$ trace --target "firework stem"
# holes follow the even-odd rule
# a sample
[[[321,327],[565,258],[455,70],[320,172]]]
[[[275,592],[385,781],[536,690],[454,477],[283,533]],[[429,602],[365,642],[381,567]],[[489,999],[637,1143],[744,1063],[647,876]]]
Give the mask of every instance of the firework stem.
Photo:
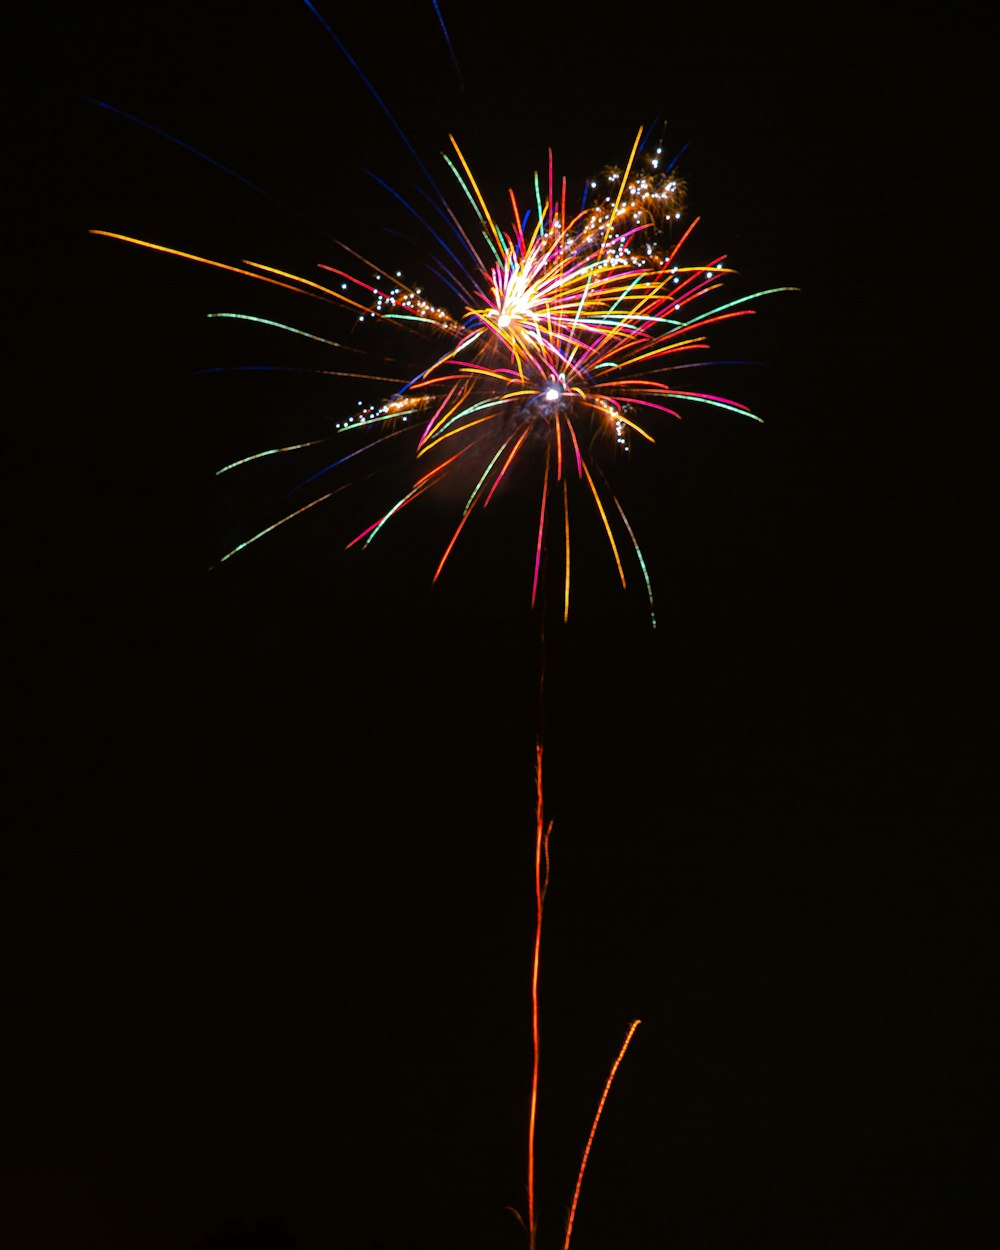
[[[542,770],[543,750],[540,738],[536,745],[536,810],[535,877],[536,919],[532,972],[532,1029],[533,1063],[529,1117],[527,1182],[529,1250],[535,1250],[537,1226],[535,1207],[535,1145],[540,1057],[539,1005],[538,985],[543,912],[549,872],[549,854],[548,847],[552,826],[551,820],[546,827],[544,820]]]

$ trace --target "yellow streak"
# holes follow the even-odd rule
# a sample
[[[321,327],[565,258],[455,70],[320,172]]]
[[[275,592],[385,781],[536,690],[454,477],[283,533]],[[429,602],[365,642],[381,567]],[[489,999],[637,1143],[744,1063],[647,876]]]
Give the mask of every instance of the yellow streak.
[[[655,439],[646,431],[626,417],[620,411],[615,414],[613,419],[621,422],[640,435],[651,443],[655,443]]]
[[[629,357],[627,362],[630,367],[634,364],[675,352],[691,349],[697,347],[704,347],[706,343],[705,336],[701,337],[662,344],[646,352]],[[622,367],[616,362],[612,367],[617,368]]]
[[[468,430],[481,423],[495,419],[495,414],[490,414],[460,426],[434,437],[423,445],[418,452],[418,458],[435,447],[448,438]]]
[[[619,573],[623,588],[626,588],[626,580],[619,554],[608,519],[585,461],[581,461],[581,463],[600,515],[604,524],[609,541]]]
[[[624,173],[621,179],[615,203],[607,224],[601,246],[601,252],[605,247],[616,217],[617,211],[620,205],[621,199],[626,187],[629,174],[643,133],[640,126],[635,139]]]
[[[454,137],[449,134],[449,138],[456,152],[464,170],[475,193],[477,199],[498,246],[502,252],[506,252],[506,248],[484,198],[478,186],[466,160]]]
[[[251,278],[316,298],[322,298],[302,289],[252,271],[161,245],[111,232],[100,230],[90,230],[92,234],[122,241],[151,250],[175,256]],[[278,270],[270,270],[299,282],[307,282],[305,280]],[[322,287],[316,288],[335,298],[342,298]],[[317,286],[314,282],[306,285]],[[257,266],[264,270],[268,267]],[[251,265],[255,262],[244,262]],[[354,302],[347,299],[348,304]],[[355,305],[361,309],[363,305]]]
[[[247,261],[246,263],[265,272],[285,277],[322,292],[367,314],[371,312],[370,307],[349,298],[336,291],[304,278],[258,262]]]

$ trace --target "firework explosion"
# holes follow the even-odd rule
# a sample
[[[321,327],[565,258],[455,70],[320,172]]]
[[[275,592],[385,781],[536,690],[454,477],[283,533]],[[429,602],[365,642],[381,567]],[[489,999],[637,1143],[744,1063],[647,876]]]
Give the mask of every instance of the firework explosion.
[[[418,355],[394,377],[355,366],[314,372],[380,387],[381,397],[336,422],[333,435],[255,452],[220,469],[223,473],[264,457],[304,450],[360,431],[361,445],[336,456],[300,484],[305,487],[374,448],[403,438],[415,467],[405,491],[346,545],[365,546],[420,496],[454,482],[446,493],[464,501],[432,576],[436,582],[472,515],[488,507],[506,477],[537,491],[538,522],[533,554],[531,605],[537,604],[544,554],[561,552],[563,620],[570,615],[572,515],[582,506],[595,509],[623,588],[636,566],[643,579],[653,627],[656,623],[650,574],[631,524],[604,471],[609,458],[630,453],[634,439],[654,442],[653,428],[664,417],[680,418],[679,405],[706,404],[757,420],[746,405],[715,394],[674,387],[670,374],[706,361],[708,327],[752,312],[751,302],[770,291],[724,300],[719,293],[729,270],[722,255],[702,264],[689,264],[681,254],[697,222],[682,224],[686,191],[674,165],[638,131],[624,166],[608,168],[586,185],[579,207],[569,207],[566,177],[557,179],[551,149],[544,176],[534,175],[532,192],[521,203],[512,188],[502,216],[492,210],[455,138],[443,159],[457,187],[459,211],[440,190],[382,100],[325,19],[304,0],[363,81],[423,172],[432,191],[424,214],[387,186],[434,243],[423,264],[450,296],[447,308],[342,242],[342,265],[319,264],[319,281],[247,259],[236,265],[107,231],[92,232],[220,269],[331,305],[357,326],[391,324],[409,336]],[[535,1141],[539,1085],[539,965],[551,822],[543,814],[541,732],[536,743],[535,933],[531,987],[533,1060],[528,1124],[526,1212],[516,1213],[532,1250],[537,1244]],[[564,1250],[568,1250],[588,1158],[610,1088],[639,1021],[634,1020],[612,1065],[584,1148],[565,1228]],[[208,315],[255,322],[360,357],[363,350],[245,311]],[[338,485],[310,499],[224,554],[223,561],[340,492]],[[447,28],[436,3],[435,10],[458,72]]]
[[[564,620],[570,611],[571,493],[578,490],[596,509],[623,587],[628,581],[621,548],[633,550],[655,623],[650,575],[631,525],[602,468],[602,452],[629,452],[633,438],[654,441],[648,425],[662,415],[679,417],[676,404],[707,403],[757,420],[745,405],[714,394],[675,388],[665,377],[708,345],[705,330],[715,323],[752,312],[745,305],[767,291],[720,303],[714,297],[729,272],[723,255],[696,267],[679,262],[682,249],[697,222],[678,230],[686,189],[670,165],[664,169],[661,148],[643,152],[640,129],[624,168],[607,170],[588,185],[580,209],[568,211],[566,178],[556,181],[550,152],[546,179],[534,176],[533,201],[524,211],[510,190],[511,228],[501,229],[457,143],[444,159],[473,214],[469,228],[443,198],[434,206],[447,227],[444,235],[419,217],[439,245],[433,268],[463,307],[458,315],[432,303],[417,289],[341,244],[370,277],[323,264],[323,283],[250,261],[232,265],[101,230],[100,234],[237,273],[349,309],[356,321],[392,322],[412,332],[431,361],[414,376],[394,378],[351,370],[321,372],[394,385],[391,393],[336,424],[338,434],[364,427],[376,434],[364,446],[324,467],[323,474],[388,439],[408,433],[415,442],[415,476],[409,489],[347,544],[368,546],[389,520],[444,479],[463,473],[469,494],[433,574],[436,582],[472,512],[488,507],[503,479],[516,471],[534,473],[540,496],[530,600],[536,602],[547,533],[563,552],[562,607]],[[332,490],[313,499],[227,552],[226,559],[331,496]],[[220,473],[261,457],[317,445],[322,439],[289,447],[268,448],[228,465]],[[264,323],[302,335],[293,326]]]

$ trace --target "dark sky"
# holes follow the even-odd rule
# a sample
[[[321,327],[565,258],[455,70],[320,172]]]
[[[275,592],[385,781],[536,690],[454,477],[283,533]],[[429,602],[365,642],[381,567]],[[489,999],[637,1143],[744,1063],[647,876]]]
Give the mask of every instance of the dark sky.
[[[247,311],[338,337],[349,330],[339,313],[240,279],[87,235],[96,226],[234,262],[246,257],[308,275],[344,241],[388,264],[421,265],[408,216],[366,170],[411,196],[422,173],[354,71],[301,3],[105,4],[53,19],[26,57],[38,62],[12,144],[30,225],[44,238],[13,373],[30,378],[9,419],[18,434],[8,555],[17,586],[6,900],[3,1162],[5,1244],[32,1250],[504,1250],[525,1244],[507,1204],[523,1208],[541,612],[528,609],[536,487],[513,484],[430,586],[457,501],[429,501],[362,553],[342,549],[406,471],[387,454],[377,473],[219,569],[218,555],[276,516],[305,471],[286,460],[216,479],[216,467],[262,447],[314,437],[370,391],[313,374],[201,373],[218,365],[341,367],[337,356],[205,313]],[[987,1246],[982,1209],[994,1168],[995,981],[990,972],[992,834],[985,813],[986,424],[972,352],[983,254],[974,233],[976,119],[985,107],[970,31],[941,23],[897,25],[868,13],[630,4],[587,18],[566,2],[531,12],[443,2],[463,80],[458,82],[430,2],[323,9],[434,175],[452,131],[495,200],[547,160],[579,182],[626,156],[637,126],[667,121],[665,148],[683,153],[698,258],[729,254],[733,294],[791,284],[723,333],[715,382],[765,419],[696,410],[611,472],[650,562],[660,626],[651,632],[641,587],[622,594],[597,528],[581,530],[571,624],[546,615],[546,805],[555,822],[542,972],[543,1064],[538,1148],[539,1250],[558,1247],[578,1160],[605,1076],[630,1019],[643,1018],[602,1119],[574,1232],[575,1250]],[[102,100],[208,153],[275,198],[271,200],[159,136],[79,97]]]

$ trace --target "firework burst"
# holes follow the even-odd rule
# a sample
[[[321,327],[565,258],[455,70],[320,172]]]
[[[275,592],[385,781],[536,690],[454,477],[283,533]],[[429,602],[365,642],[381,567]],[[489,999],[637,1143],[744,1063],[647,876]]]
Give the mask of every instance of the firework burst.
[[[531,603],[537,602],[543,549],[562,551],[562,612],[569,617],[572,495],[578,491],[597,512],[621,583],[627,585],[627,552],[634,553],[655,623],[650,575],[633,529],[603,470],[608,455],[628,453],[636,437],[653,443],[656,420],[679,416],[678,405],[709,404],[757,420],[745,405],[715,394],[676,388],[668,379],[672,370],[708,349],[708,327],[754,311],[747,304],[769,291],[726,301],[718,295],[728,269],[723,255],[699,266],[683,263],[682,251],[697,221],[680,228],[686,188],[671,167],[662,168],[661,149],[644,152],[640,129],[624,168],[610,168],[588,185],[580,208],[568,210],[566,178],[556,178],[550,151],[546,177],[535,174],[532,199],[524,210],[511,189],[509,228],[499,226],[458,144],[444,158],[470,211],[465,220],[442,198],[435,206],[447,230],[430,230],[438,246],[433,267],[462,307],[450,311],[342,244],[354,268],[320,264],[321,282],[252,261],[230,264],[106,231],[93,232],[209,265],[336,305],[359,321],[392,322],[418,337],[428,363],[412,376],[391,377],[352,369],[321,371],[391,386],[384,397],[336,424],[337,434],[364,427],[371,435],[363,447],[333,461],[323,473],[392,438],[408,433],[413,443],[414,474],[411,486],[346,545],[367,545],[410,504],[451,476],[466,482],[467,497],[432,576],[436,582],[473,512],[487,508],[505,477],[533,475],[539,495],[539,517],[531,583]],[[226,560],[274,529],[329,498],[331,490],[312,499],[226,553]],[[314,446],[322,440],[257,452],[226,466],[220,473],[258,458]],[[261,318],[250,318],[297,334],[305,332]]]
[[[551,150],[526,199],[511,189],[502,214],[492,209],[456,139],[442,159],[455,183],[454,203],[439,192],[408,140],[334,32],[307,0],[310,8],[361,76],[434,189],[423,213],[392,191],[434,243],[423,260],[438,289],[451,292],[446,305],[341,242],[341,260],[308,277],[255,261],[228,262],[100,229],[93,233],[198,263],[311,299],[349,323],[396,329],[413,341],[408,367],[384,357],[366,369],[359,346],[249,312],[221,312],[209,316],[247,321],[313,341],[342,355],[343,366],[314,371],[379,390],[322,438],[254,451],[219,470],[226,473],[254,461],[345,440],[351,449],[336,453],[300,484],[316,493],[222,557],[223,562],[338,493],[347,484],[327,476],[377,448],[404,451],[412,474],[404,490],[345,544],[365,547],[424,494],[438,491],[458,502],[450,535],[438,556],[432,579],[437,582],[471,519],[490,506],[503,482],[516,478],[533,496],[538,519],[531,564],[531,604],[538,602],[545,552],[548,568],[560,571],[563,620],[570,611],[572,517],[584,508],[596,513],[622,587],[640,574],[655,627],[652,587],[646,562],[625,510],[610,484],[607,466],[639,441],[652,443],[663,418],[679,418],[685,405],[710,405],[757,421],[747,405],[714,393],[678,388],[673,372],[707,362],[709,328],[753,312],[752,303],[770,290],[730,299],[720,293],[731,270],[722,254],[705,263],[691,264],[684,255],[697,221],[683,222],[687,191],[674,166],[638,130],[624,165],[603,169],[571,207],[566,177],[557,178]],[[536,743],[535,933],[531,987],[533,1060],[528,1128],[526,1213],[519,1217],[532,1250],[537,1244],[535,1141],[539,1086],[539,965],[552,824],[543,811],[542,737]],[[565,1227],[564,1250],[568,1250],[590,1150],[615,1075],[639,1022],[633,1020],[609,1073],[587,1138]],[[544,691],[544,625],[540,692]]]

